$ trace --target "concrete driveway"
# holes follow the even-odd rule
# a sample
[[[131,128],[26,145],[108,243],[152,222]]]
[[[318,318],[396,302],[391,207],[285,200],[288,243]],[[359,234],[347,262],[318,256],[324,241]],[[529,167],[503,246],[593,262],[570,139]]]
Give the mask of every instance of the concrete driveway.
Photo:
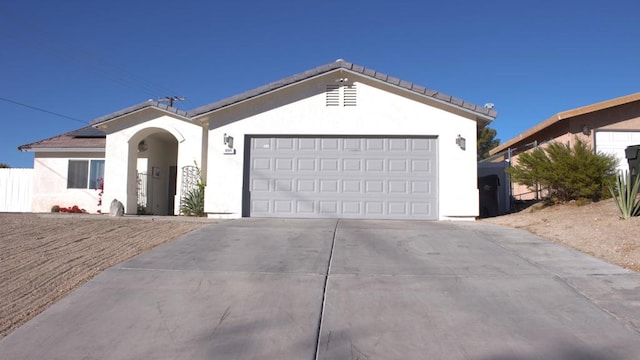
[[[212,225],[111,268],[0,341],[0,359],[459,359],[640,359],[640,275],[549,242],[525,232],[481,223],[327,220],[240,219]]]

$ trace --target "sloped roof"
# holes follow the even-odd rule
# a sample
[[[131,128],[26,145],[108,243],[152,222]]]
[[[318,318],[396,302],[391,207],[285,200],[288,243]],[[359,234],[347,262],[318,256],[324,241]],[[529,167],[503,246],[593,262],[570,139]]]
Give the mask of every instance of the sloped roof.
[[[182,117],[188,117],[187,112],[174,107],[171,107],[166,104],[157,101],[149,100],[126,108],[106,115],[95,119],[91,121],[91,125],[94,126],[138,111],[148,108],[153,108],[161,110],[170,113],[178,115]]]
[[[87,126],[82,128],[32,143],[19,146],[17,150],[24,151],[36,151],[40,150],[55,151],[99,151],[104,149],[106,144],[106,134],[102,131],[91,126]]]
[[[78,129],[79,133],[71,132],[18,147],[21,151],[33,151],[37,149],[64,148],[96,148],[105,146],[104,132],[97,129],[99,125],[139,111],[151,108],[180,116],[188,120],[192,120],[207,113],[260,96],[287,86],[319,76],[337,70],[343,70],[369,78],[424,97],[445,105],[473,114],[478,119],[488,123],[497,116],[497,112],[491,108],[477,105],[449,95],[403,80],[399,79],[377,71],[339,59],[339,60],[271,83],[218,101],[189,111],[184,111],[157,101],[149,100],[103,116],[92,120],[90,127],[96,128],[100,136],[82,136],[82,134],[92,134],[88,127]]]
[[[499,153],[515,145],[521,141],[526,139],[559,122],[563,121],[582,115],[626,104],[640,100],[640,92],[612,99],[560,112],[554,115],[517,136],[509,140],[490,151],[491,155]]]
[[[267,93],[320,75],[340,69],[346,70],[406,90],[451,106],[456,107],[474,113],[478,116],[488,121],[492,120],[498,115],[495,110],[482,106],[477,105],[425,87],[403,80],[388,75],[369,68],[358,65],[340,59],[336,61],[271,83],[243,93],[206,105],[197,108],[187,112],[189,117],[196,117]]]

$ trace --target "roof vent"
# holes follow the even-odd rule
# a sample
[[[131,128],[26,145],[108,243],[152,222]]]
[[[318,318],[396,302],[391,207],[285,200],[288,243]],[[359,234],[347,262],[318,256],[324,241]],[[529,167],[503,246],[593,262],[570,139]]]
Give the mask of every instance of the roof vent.
[[[340,102],[340,85],[335,84],[331,84],[326,86],[326,106],[339,106]]]
[[[495,105],[493,104],[495,103],[486,103],[484,106],[484,108],[491,109],[493,109]]]
[[[330,84],[326,85],[325,100],[325,104],[327,107],[338,106],[352,107],[357,105],[357,101],[356,84],[345,84],[342,80],[337,84]],[[345,82],[349,79],[344,79]]]
[[[350,85],[344,86],[343,91],[343,106],[356,106],[357,102],[356,101],[356,86],[357,85],[354,84]]]

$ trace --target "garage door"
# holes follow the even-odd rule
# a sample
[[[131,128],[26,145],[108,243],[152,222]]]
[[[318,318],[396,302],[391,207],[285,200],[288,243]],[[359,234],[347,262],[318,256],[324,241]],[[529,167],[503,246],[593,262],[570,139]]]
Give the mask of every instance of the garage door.
[[[256,217],[352,218],[387,219],[437,219],[437,139],[422,137],[400,138],[366,137],[360,138],[340,137],[251,137],[248,161],[249,178],[245,185],[245,206],[249,206],[249,216]]]
[[[618,168],[620,170],[628,170],[628,163],[625,154],[625,149],[627,146],[640,144],[640,131],[597,131],[595,134],[596,151],[608,154],[613,154],[619,159]]]

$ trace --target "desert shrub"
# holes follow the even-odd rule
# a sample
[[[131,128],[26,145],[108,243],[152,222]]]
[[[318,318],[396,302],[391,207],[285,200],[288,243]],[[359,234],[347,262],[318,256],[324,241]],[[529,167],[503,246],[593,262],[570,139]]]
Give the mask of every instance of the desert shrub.
[[[622,219],[627,219],[634,216],[640,216],[640,201],[637,200],[638,191],[640,184],[640,176],[637,176],[633,182],[630,173],[626,172],[624,173],[618,173],[614,184],[609,186],[609,189],[616,205],[620,212]]]
[[[201,170],[195,162],[194,163],[197,170],[198,179],[197,186],[187,191],[181,199],[180,210],[183,215],[191,216],[195,216],[202,217],[206,215],[204,209],[205,195],[205,191],[206,183],[202,177]]]
[[[60,206],[58,205],[53,205],[51,208],[51,212],[54,213],[59,213],[60,211]]]
[[[181,200],[181,211],[184,215],[191,216],[198,216],[200,217],[205,216],[204,209],[204,186],[198,186],[186,192],[186,193]]]
[[[596,202],[606,195],[606,187],[614,175],[617,162],[616,156],[599,153],[595,153],[587,142],[579,138],[575,138],[573,147],[557,142],[551,142],[545,148],[539,147],[530,152],[520,154],[516,165],[507,170],[513,181],[527,186],[532,189],[539,185],[548,191],[551,198],[561,202],[582,199],[588,199]]]

